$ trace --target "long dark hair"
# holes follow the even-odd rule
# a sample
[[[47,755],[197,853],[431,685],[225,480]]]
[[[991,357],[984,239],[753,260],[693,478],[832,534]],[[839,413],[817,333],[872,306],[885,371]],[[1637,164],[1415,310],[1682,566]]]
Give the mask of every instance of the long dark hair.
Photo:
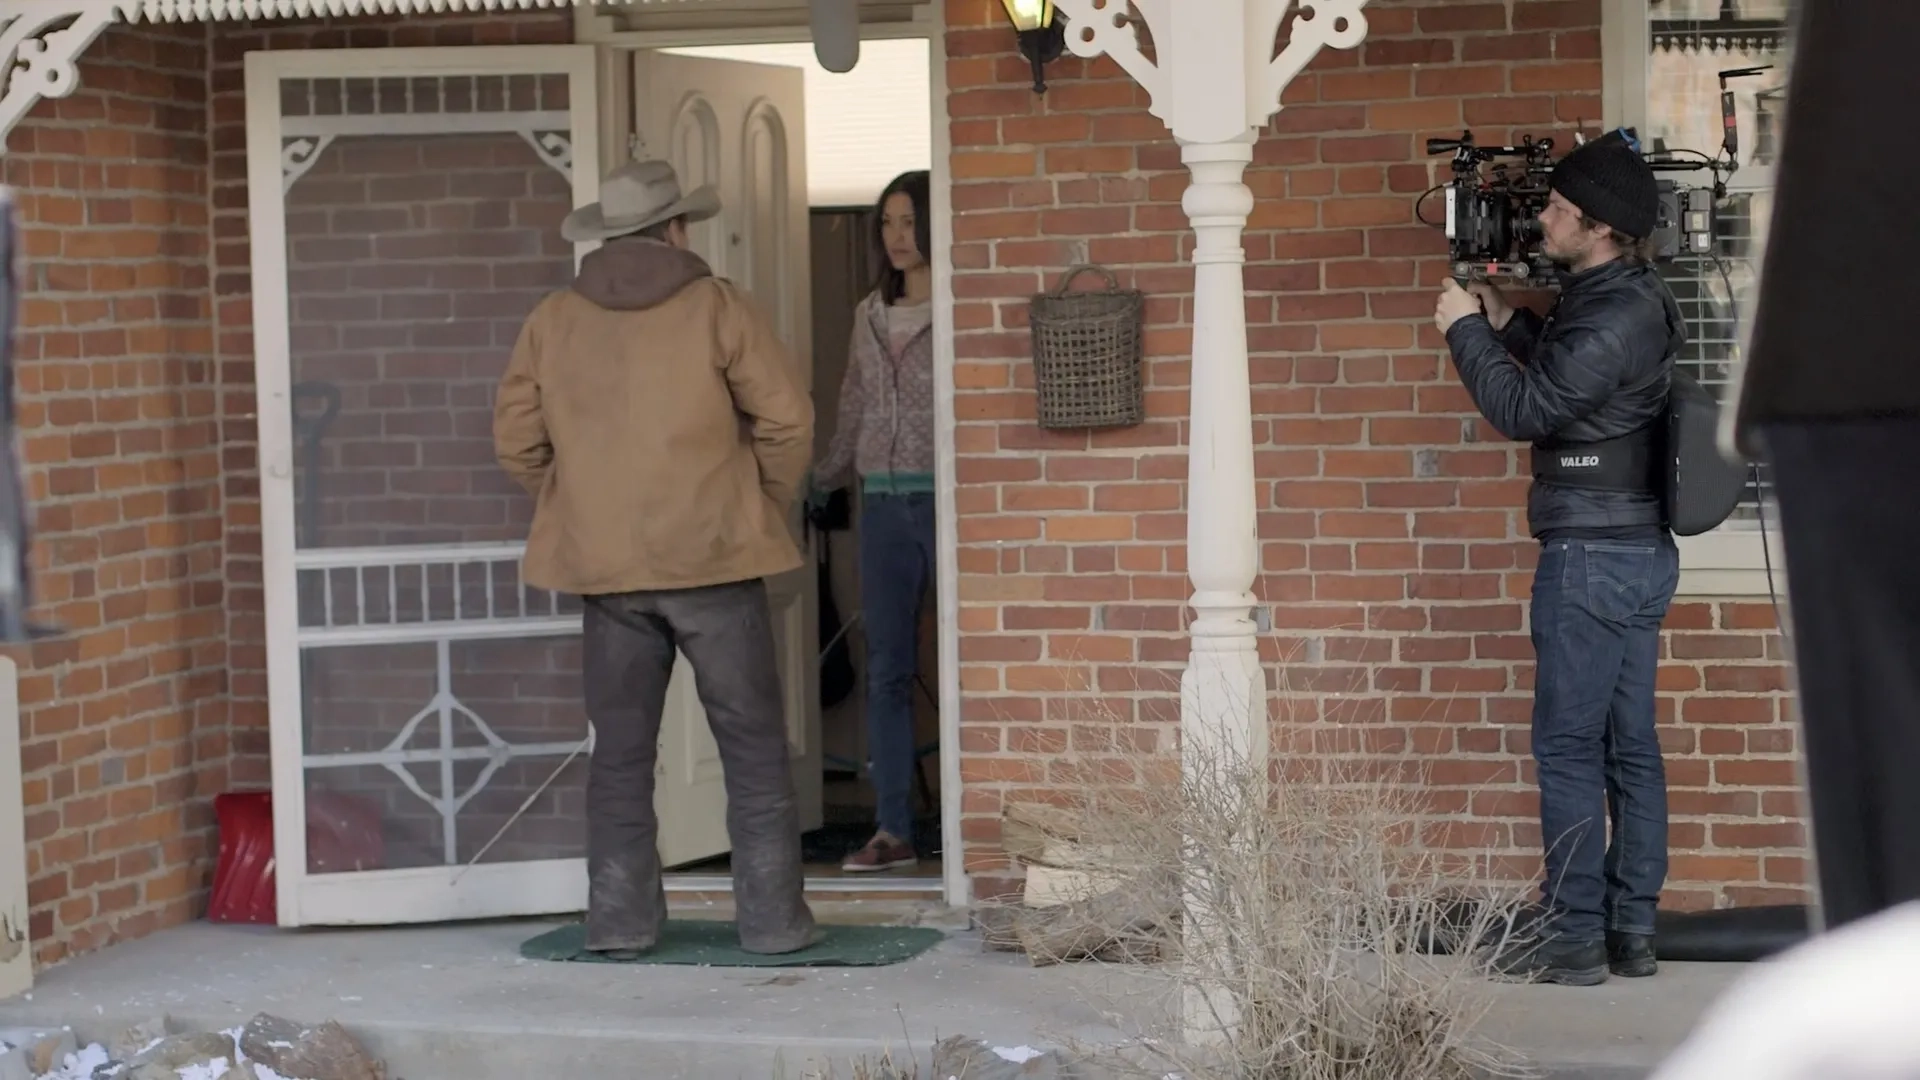
[[[906,287],[905,274],[894,268],[886,251],[883,226],[886,204],[895,194],[906,194],[911,202],[915,218],[915,243],[923,259],[931,261],[930,173],[924,169],[901,174],[889,183],[876,202],[872,222],[871,236],[877,260],[878,272],[875,288],[885,303],[892,304],[904,295]]]

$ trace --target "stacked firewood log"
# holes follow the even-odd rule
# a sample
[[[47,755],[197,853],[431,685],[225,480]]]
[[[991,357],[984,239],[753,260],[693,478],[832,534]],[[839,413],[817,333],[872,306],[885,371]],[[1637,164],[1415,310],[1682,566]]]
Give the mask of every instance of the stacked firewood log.
[[[1088,959],[1112,962],[1149,963],[1165,959],[1177,916],[1177,882],[1172,867],[1145,865],[1138,857],[1085,837],[1073,812],[1044,804],[1011,804],[1002,814],[1002,847],[1026,871],[1021,896],[982,904],[979,919],[988,948],[1024,952],[1036,966]]]

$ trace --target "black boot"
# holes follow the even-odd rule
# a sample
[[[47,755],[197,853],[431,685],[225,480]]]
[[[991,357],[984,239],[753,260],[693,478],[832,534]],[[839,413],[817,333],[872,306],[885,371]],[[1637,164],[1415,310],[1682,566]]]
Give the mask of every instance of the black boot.
[[[1629,933],[1609,930],[1606,935],[1606,946],[1609,970],[1614,974],[1624,977],[1645,977],[1654,975],[1657,971],[1657,962],[1652,935]]]
[[[1537,941],[1523,941],[1510,946],[1494,959],[1493,968],[1497,974],[1515,981],[1577,986],[1589,986],[1601,984],[1608,978],[1608,953],[1603,942],[1576,943],[1554,938]]]

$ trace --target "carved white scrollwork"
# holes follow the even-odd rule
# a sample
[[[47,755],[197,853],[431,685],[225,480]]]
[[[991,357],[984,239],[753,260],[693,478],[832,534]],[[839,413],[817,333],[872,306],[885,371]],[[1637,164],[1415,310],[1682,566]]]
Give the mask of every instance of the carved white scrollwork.
[[[1258,81],[1250,98],[1256,109],[1265,106],[1269,117],[1280,108],[1280,99],[1286,88],[1323,48],[1349,49],[1358,46],[1366,37],[1368,25],[1362,9],[1367,0],[1297,0],[1300,12],[1293,22],[1287,46],[1255,77]],[[1249,16],[1256,19],[1254,41],[1274,42],[1293,0],[1261,0],[1256,6],[1265,9]]]
[[[1368,27],[1362,10],[1367,0],[1244,0],[1224,7],[1244,12],[1248,60],[1248,127],[1258,127],[1280,108],[1280,95],[1323,48],[1353,48],[1364,40]],[[1057,9],[1068,17],[1065,34],[1068,50],[1082,58],[1109,56],[1150,94],[1150,112],[1174,127],[1175,117],[1169,63],[1209,63],[1205,57],[1192,60],[1173,57],[1172,14],[1176,0],[1134,0],[1133,6],[1154,37],[1159,63],[1149,60],[1141,49],[1126,0],[1056,0]],[[1288,43],[1277,57],[1271,54],[1280,30],[1297,5],[1299,11],[1291,26]]]
[[[290,192],[297,181],[313,167],[327,147],[333,142],[335,137],[331,135],[296,137],[285,141],[282,150],[283,193]]]
[[[40,99],[70,95],[78,85],[77,60],[106,27],[124,14],[124,9],[136,5],[120,0],[10,0],[0,3],[0,66],[4,67],[5,87],[0,99],[0,142]]]
[[[530,129],[523,129],[517,132],[535,152],[543,162],[558,171],[570,182],[572,178],[573,152],[570,135],[562,132],[541,132]]]
[[[1068,17],[1065,35],[1067,47],[1076,56],[1090,59],[1105,54],[1117,62],[1150,96],[1150,113],[1171,124],[1171,106],[1167,74],[1141,51],[1126,0],[1056,0],[1056,8]],[[1135,0],[1135,6],[1150,29],[1169,27],[1170,0]]]

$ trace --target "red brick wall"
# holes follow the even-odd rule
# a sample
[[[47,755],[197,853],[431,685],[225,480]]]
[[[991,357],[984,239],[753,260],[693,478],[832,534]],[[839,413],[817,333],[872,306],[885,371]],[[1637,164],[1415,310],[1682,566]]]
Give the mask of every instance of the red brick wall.
[[[1443,176],[1444,161],[1423,157],[1423,138],[1471,128],[1486,143],[1598,124],[1601,83],[1599,0],[1411,0],[1369,5],[1370,37],[1360,50],[1325,53],[1286,93],[1287,107],[1261,136],[1247,180],[1258,198],[1246,239],[1262,572],[1255,588],[1276,629],[1261,642],[1275,684],[1276,745],[1284,753],[1410,759],[1429,770],[1430,842],[1458,850],[1492,873],[1521,880],[1536,872],[1539,840],[1526,736],[1532,673],[1524,610],[1536,548],[1524,524],[1525,455],[1475,417],[1430,322],[1434,293],[1445,273],[1443,236],[1414,219],[1414,198]],[[1064,60],[1050,68],[1048,95],[1036,98],[995,0],[949,0],[947,37],[954,189],[964,824],[970,869],[991,877],[1003,872],[996,815],[1005,801],[1043,796],[1090,756],[1127,775],[1127,749],[1170,745],[1185,654],[1184,447],[1193,287],[1177,150],[1137,87],[1110,61]],[[1689,904],[1760,901],[1795,891],[1805,880],[1803,838],[1792,787],[1794,736],[1771,613],[1764,604],[1683,601],[1670,617],[1660,708],[1674,801],[1672,901]],[[1131,430],[1094,434],[1040,432],[1035,425],[1026,300],[1069,264],[1092,259],[1148,293],[1148,422]]]
[[[40,103],[9,139],[3,178],[20,192],[29,278],[16,369],[27,467],[38,514],[41,611],[71,630],[63,639],[20,651],[32,938],[44,964],[194,917],[204,902],[213,851],[211,796],[230,787],[264,787],[267,746],[242,65],[247,50],[564,42],[572,37],[569,11],[528,14],[211,26],[113,27],[86,54],[74,96]],[[565,656],[545,656],[506,693],[515,699]],[[490,834],[498,799],[477,801],[469,812]],[[497,657],[462,662],[476,680],[498,672]],[[498,692],[477,681],[472,697]],[[503,727],[525,720],[502,712]],[[536,817],[526,831],[552,827]]]
[[[201,28],[115,28],[101,37],[80,67],[81,89],[69,99],[41,102],[8,141],[3,178],[20,192],[28,279],[15,367],[29,486],[38,516],[37,582],[43,614],[68,629],[64,637],[22,650],[23,751],[32,938],[43,964],[190,918],[205,882],[212,837],[208,796],[226,784],[227,747],[217,370],[213,358],[208,271],[206,52]]]

